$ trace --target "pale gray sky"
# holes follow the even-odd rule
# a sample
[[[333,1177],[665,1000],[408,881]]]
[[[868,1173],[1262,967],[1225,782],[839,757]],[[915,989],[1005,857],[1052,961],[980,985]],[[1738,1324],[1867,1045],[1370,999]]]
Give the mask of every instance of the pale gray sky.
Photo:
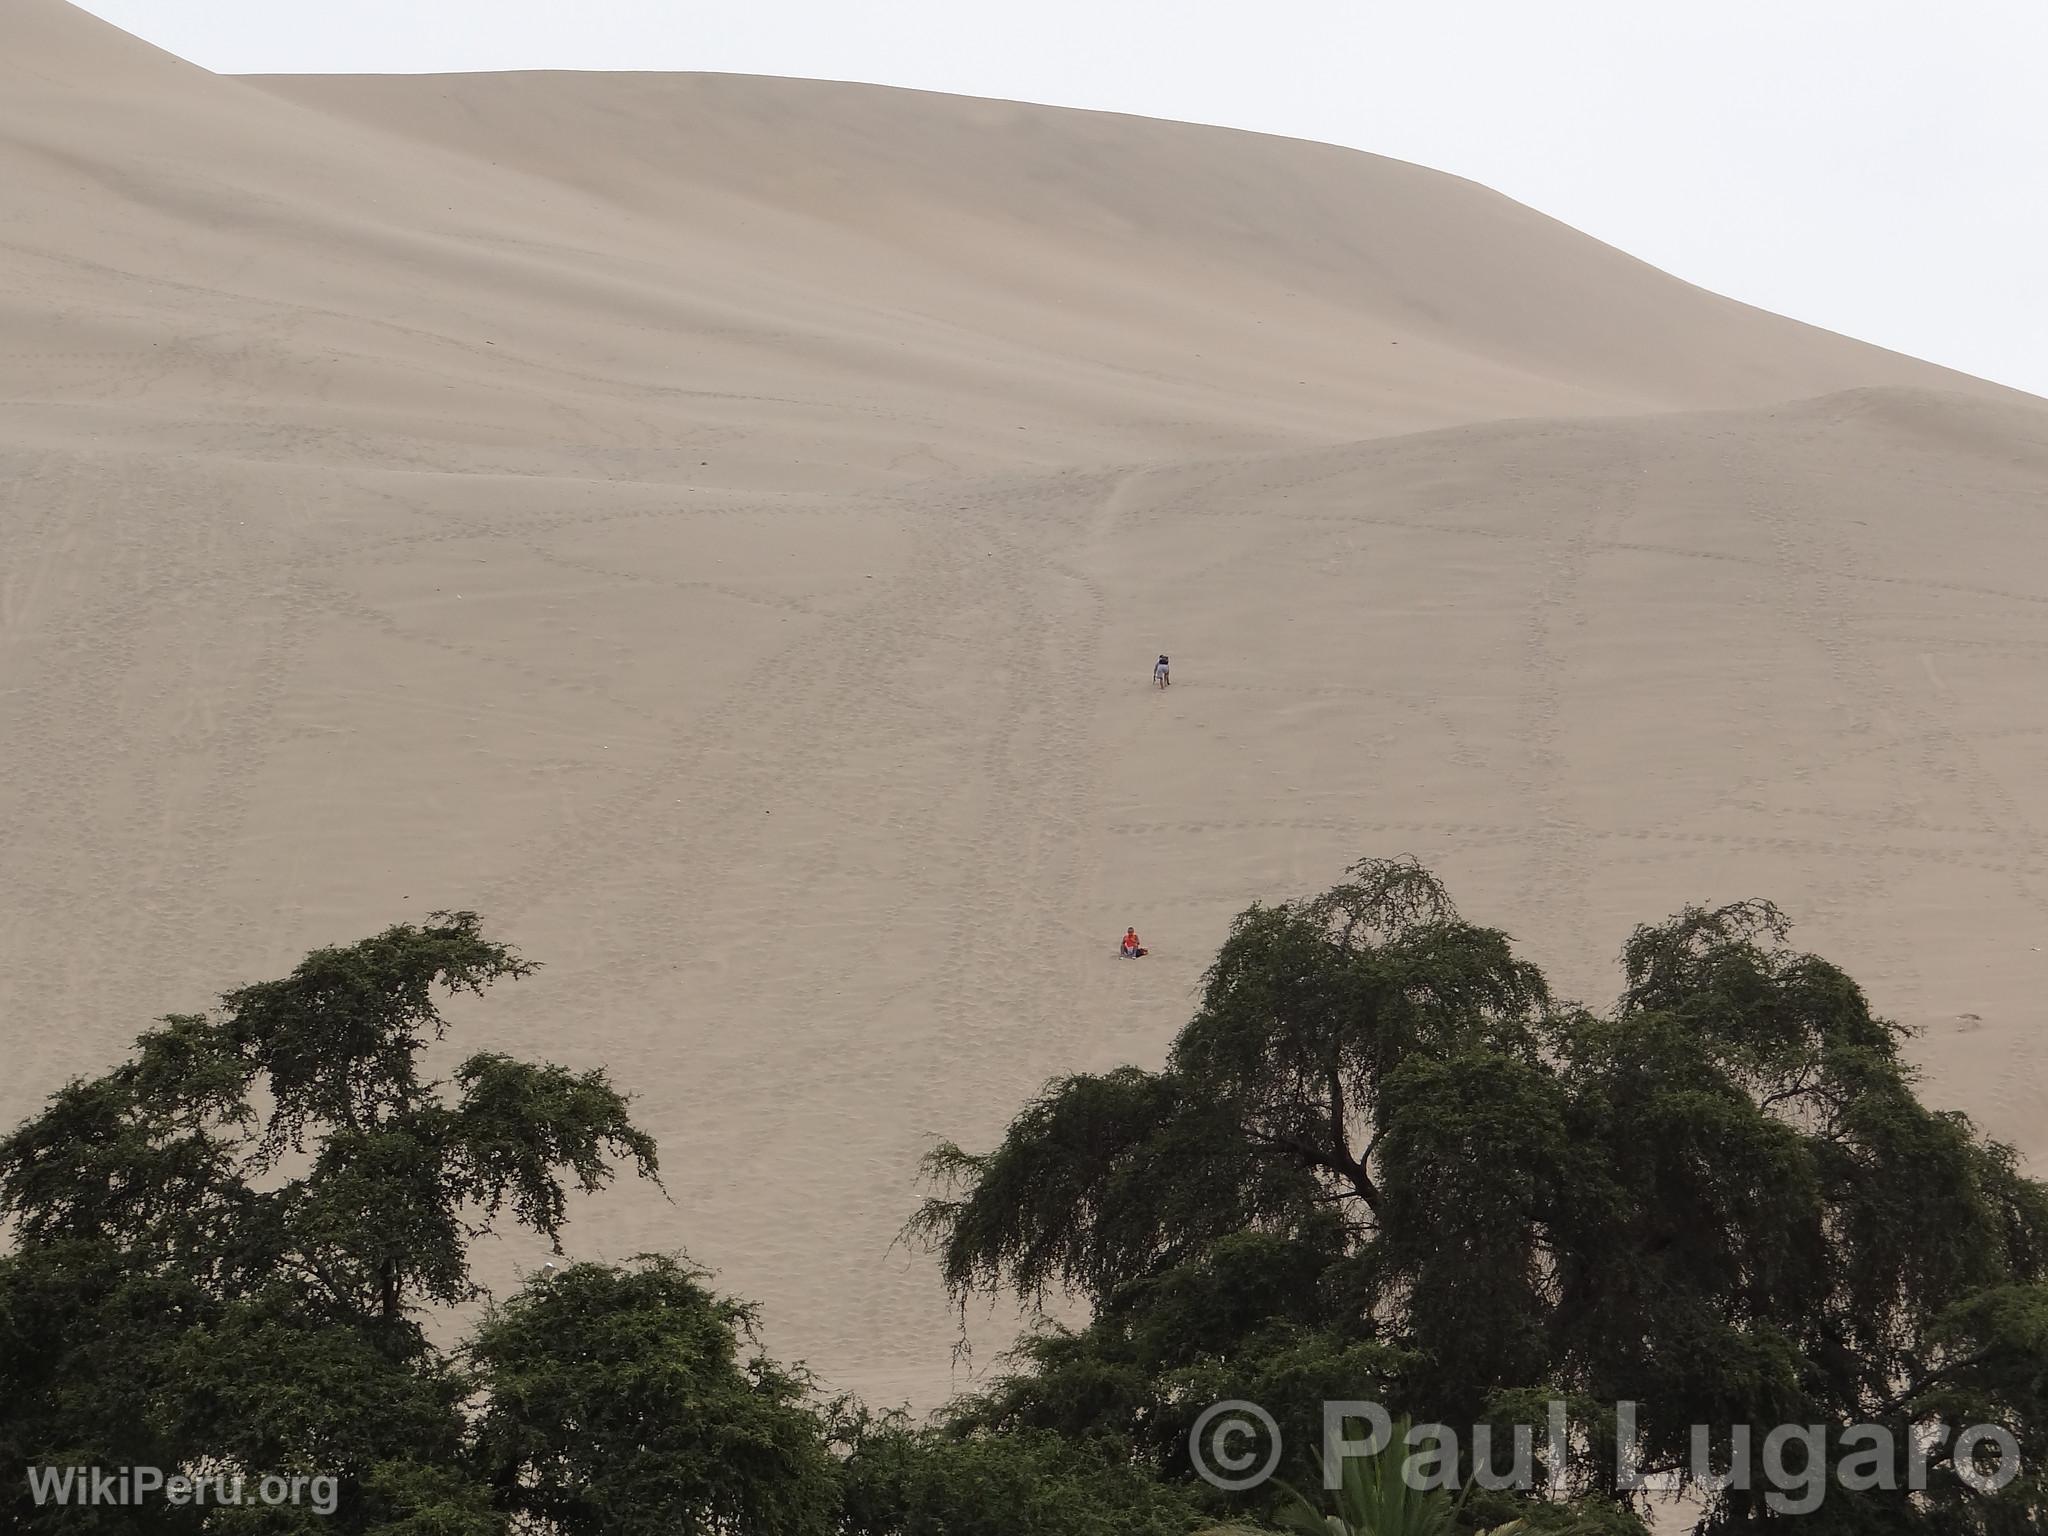
[[[1222,124],[1332,141],[1437,167],[1482,182],[1693,282],[1771,309],[2048,396],[2048,2],[2030,0],[1340,0],[790,0],[179,0],[85,0],[87,9],[218,72],[410,72],[539,68],[699,70],[857,80]]]

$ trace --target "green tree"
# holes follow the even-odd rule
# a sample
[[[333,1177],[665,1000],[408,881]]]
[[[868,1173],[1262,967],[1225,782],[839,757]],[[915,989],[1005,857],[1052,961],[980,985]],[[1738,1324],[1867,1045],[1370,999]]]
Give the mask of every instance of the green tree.
[[[1559,1002],[1504,934],[1463,920],[1438,882],[1412,861],[1367,861],[1323,896],[1243,913],[1209,971],[1199,1008],[1158,1073],[1135,1068],[1052,1083],[987,1154],[940,1145],[926,1166],[938,1189],[914,1219],[955,1293],[1073,1291],[1091,1303],[1091,1325],[1032,1339],[1015,1372],[967,1412],[984,1423],[1048,1423],[1179,1473],[1174,1446],[1212,1390],[1352,1374],[1350,1390],[1432,1422],[1487,1423],[1535,1394],[1638,1405],[1644,1470],[1688,1471],[1691,1424],[1924,1423],[1945,1391],[2008,1410],[2029,1447],[2048,1429],[2035,1386],[2048,1360],[2036,1322],[2048,1249],[2048,1195],[1962,1118],[1920,1104],[1898,1031],[1836,966],[1790,948],[1783,917],[1761,902],[1685,913],[1635,932],[1623,950],[1621,999],[1605,1013]],[[1831,1509],[1912,1530],[1995,1529],[2021,1502],[1985,1499],[1951,1475],[1917,1503],[1904,1493],[1833,1494]],[[1758,1498],[1733,1491],[1711,1502],[1708,1530],[1772,1516]],[[1580,1464],[1586,1494],[1621,1497],[1610,1459]]]
[[[421,1056],[448,1031],[436,999],[528,974],[534,967],[481,935],[473,913],[449,913],[310,956],[286,978],[230,992],[213,1015],[172,1017],[139,1039],[132,1059],[101,1078],[71,1083],[0,1145],[0,1211],[14,1250],[0,1261],[0,1492],[13,1529],[82,1529],[86,1517],[112,1530],[228,1530],[260,1516],[166,1506],[92,1514],[32,1507],[23,1469],[55,1462],[339,1475],[347,1500],[327,1530],[481,1536],[505,1524],[459,1467],[470,1384],[427,1343],[421,1310],[475,1298],[468,1245],[504,1215],[558,1243],[569,1183],[595,1191],[622,1159],[654,1178],[655,1150],[604,1076],[478,1054],[455,1068],[451,1086],[423,1077]]]
[[[739,1345],[754,1340],[755,1310],[704,1289],[702,1275],[665,1256],[644,1256],[628,1269],[583,1263],[535,1281],[484,1321],[469,1348],[487,1398],[477,1435],[477,1457],[504,1505],[562,1536],[703,1536],[725,1531],[755,1536],[823,1536],[831,1530],[838,1498],[836,1468],[806,1380],[755,1353],[743,1361]]]
[[[844,1453],[840,1536],[1184,1536],[1200,1523],[1199,1502],[1190,1492],[1161,1482],[1142,1466],[1045,1430],[1020,1428],[996,1432],[956,1425],[914,1425],[899,1414],[874,1414],[853,1406],[840,1409],[834,1434]]]

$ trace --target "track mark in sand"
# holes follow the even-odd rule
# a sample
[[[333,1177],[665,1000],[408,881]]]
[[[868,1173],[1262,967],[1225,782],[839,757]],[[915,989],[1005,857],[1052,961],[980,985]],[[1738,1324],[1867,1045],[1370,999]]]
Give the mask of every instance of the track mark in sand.
[[[1371,475],[1369,470],[1345,460],[1288,480],[1283,490],[1268,487],[1257,503],[1198,515],[1257,518],[1326,528],[1332,537],[1374,530],[1392,530],[1495,543],[1504,559],[1543,561],[1543,572],[1524,624],[1518,709],[1512,725],[1517,746],[1507,769],[1537,831],[1524,834],[1539,900],[1567,920],[1585,898],[1591,867],[1590,830],[1579,824],[1568,797],[1563,720],[1571,664],[1563,643],[1584,621],[1585,587],[1594,558],[1611,549],[1631,547],[1615,537],[1635,510],[1642,470],[1632,443],[1572,427],[1536,429],[1523,437],[1486,493],[1517,526],[1502,527],[1445,519],[1388,516],[1362,510],[1296,510],[1284,498],[1332,481]],[[1485,767],[1485,757],[1471,748],[1452,713],[1439,705],[1433,712],[1451,745],[1450,760],[1468,769]],[[1599,493],[1588,507],[1580,501],[1586,456],[1593,455]],[[1334,828],[1353,829],[1359,823],[1337,822]]]
[[[10,548],[16,552],[0,570],[0,644],[12,644],[28,634],[43,605],[43,595],[54,568],[71,557],[81,536],[81,520],[58,513],[51,502],[26,490],[50,480],[55,457],[44,452],[31,460],[25,470],[14,473],[17,484],[4,524],[0,524]],[[31,507],[43,509],[34,527],[25,526]],[[39,558],[24,558],[18,551],[39,551]]]
[[[51,457],[41,468],[48,481],[31,499],[61,522],[93,530],[102,541],[88,601],[72,600],[33,620],[37,640],[31,668],[7,702],[14,732],[41,764],[35,816],[0,824],[0,863],[19,868],[30,833],[55,839],[64,852],[61,886],[54,879],[38,901],[42,922],[100,934],[104,944],[126,955],[131,972],[175,980],[216,959],[190,951],[191,939],[230,906],[218,888],[245,824],[253,784],[272,741],[269,720],[284,688],[297,629],[293,583],[250,563],[225,526],[187,518],[181,501],[164,503],[147,458],[118,461],[115,476],[95,478],[69,459]],[[80,968],[86,949],[54,956],[24,944],[13,981],[23,996],[68,996],[76,1008],[94,1008],[101,974]],[[178,707],[151,670],[174,666],[189,646],[188,667],[223,652],[239,653],[222,676],[219,706],[204,694]],[[155,753],[134,754],[130,743],[143,720],[168,729]],[[250,918],[212,926],[215,943],[246,937]],[[186,497],[210,496],[210,486],[194,481]]]
[[[318,606],[338,617],[382,634],[398,642],[436,651],[518,678],[529,687],[600,700],[637,719],[645,714],[644,707],[620,698],[593,678],[579,678],[546,669],[455,640],[410,628],[392,614],[360,598],[339,585],[302,576],[294,579],[302,601]]]
[[[1755,794],[1788,778],[1803,784],[1845,768],[1869,757],[1946,741],[1949,733],[1944,726],[1914,728],[1895,738],[1830,749],[1792,767],[1748,775],[1725,789],[1715,803],[1714,809],[1760,808],[1754,801]],[[2048,734],[2048,724],[2030,724],[1977,732],[1976,739],[1983,742],[2025,738]],[[1950,832],[1965,836],[1983,836],[1984,827],[1921,823],[1908,818],[1903,822],[1917,832]],[[1799,807],[1796,815],[1868,822],[1868,813],[1810,807]]]
[[[906,655],[927,616],[942,608],[960,563],[950,539],[928,532],[904,575],[882,584],[870,599],[772,653],[748,670],[718,705],[668,728],[668,749],[657,764],[565,826],[530,844],[516,868],[486,890],[489,901],[513,911],[541,894],[560,895],[599,873],[633,843],[686,845],[701,855],[722,842],[751,836],[751,820],[798,770],[788,757],[763,752],[751,762],[736,761],[741,741],[832,743],[834,730],[872,702],[878,678]],[[680,814],[669,810],[680,797],[687,803]]]
[[[1765,538],[1773,560],[1761,618],[1790,628],[1794,640],[1820,659],[1837,708],[1847,713],[1840,733],[1868,748],[1847,753],[1843,761],[1875,756],[1883,785],[1881,807],[1864,819],[1872,833],[1896,835],[1912,830],[1918,799],[1915,783],[1919,775],[1940,778],[1939,758],[1946,732],[1912,729],[1916,710],[1855,631],[1857,581],[1852,552],[1836,531],[1815,522],[1802,501],[1799,479],[1761,475],[1758,465],[1746,460],[1723,466],[1741,511]],[[1808,902],[1815,918],[1841,914],[1859,923],[1882,925],[1887,919],[1886,872],[1877,859],[1841,859],[1838,848],[1823,845],[1815,850],[1827,861],[1815,868]],[[1794,440],[1797,447],[1811,447],[1819,431],[1809,424]]]
[[[1071,913],[1101,888],[1104,860],[1105,735],[1094,724],[1099,703],[1097,677],[1112,598],[1092,572],[1103,569],[1105,552],[1115,546],[1133,503],[1155,472],[1136,468],[1090,483],[1051,567],[1063,573],[1080,594],[1079,612],[1069,614],[1066,631],[1052,638],[1059,658],[1046,705],[1062,723],[1054,746],[1059,754],[1042,789],[1045,801],[1061,806],[1056,838],[1041,850],[1041,887],[1035,894],[1031,919],[1041,934],[1040,953],[1070,957],[1047,982],[1051,996],[1067,1000],[1087,995],[1087,954]],[[1054,1005],[1059,1016],[1039,1020],[1063,1046],[1075,1022],[1073,1008]]]
[[[1098,543],[1115,539],[1125,475],[1036,475],[972,489],[917,487],[900,503],[913,543],[903,567],[850,612],[820,614],[808,633],[761,659],[712,708],[669,723],[659,760],[597,800],[571,807],[479,895],[506,922],[539,902],[577,901],[597,881],[633,883],[600,898],[610,915],[578,964],[602,968],[614,955],[691,949],[731,927],[730,911],[803,911],[809,894],[860,885],[865,898],[852,917],[863,931],[916,946],[915,1038],[941,1082],[972,1058],[974,1080],[1021,1092],[1060,1054],[1084,960],[1068,914],[1094,879],[1102,789],[1098,665],[1109,599],[1091,573]],[[849,979],[796,958],[720,973],[720,1011],[753,1019],[765,1051],[824,1037],[849,1049],[836,1070],[872,1075],[887,1063],[857,1049],[858,1020],[837,1013]],[[804,836],[783,833],[785,806],[806,816]],[[970,627],[980,642],[965,657],[956,636]],[[929,683],[972,674],[972,687]]]
[[[2024,638],[1984,639],[1947,635],[1905,634],[1882,631],[1864,631],[1864,639],[1872,641],[1887,641],[1910,645],[1936,643],[1943,651],[1959,649],[2025,658],[2028,666],[2038,666],[2038,653],[2048,649],[2048,638]]]
[[[2035,607],[2048,606],[2048,594],[1926,577],[1882,575],[1832,569],[1825,561],[1777,558],[1651,542],[1619,539],[1451,521],[1393,517],[1361,512],[1300,509],[1264,504],[1256,507],[1190,507],[1178,515],[1215,521],[1256,519],[1262,522],[1380,528],[1446,537],[1533,545],[1582,544],[1599,551],[1640,553],[1681,560],[1696,560],[1779,571],[1825,572],[1846,583],[1901,587],[1918,591],[1991,599]],[[1293,490],[1338,476],[1331,473],[1288,487]]]
[[[1433,821],[1428,819],[1368,819],[1338,816],[1290,816],[1199,820],[1120,820],[1104,824],[1106,835],[1150,838],[1162,835],[1208,836],[1221,833],[1314,831],[1344,833],[1422,833],[1472,841],[1523,840],[1532,834],[1523,825]]]
[[[2031,606],[2048,606],[2048,595],[2018,591],[2011,589],[1922,577],[1884,576],[1870,574],[1848,573],[1844,579],[1860,583],[1904,587],[1917,590],[1941,592],[2019,603]]]
[[[1863,860],[1874,879],[1880,859],[1899,859],[1946,865],[2008,875],[2030,873],[2035,866],[2027,861],[1999,857],[1987,850],[1981,857],[1972,851],[1891,843],[1868,843],[1845,839],[1634,829],[1600,834],[1604,837],[1673,844],[1736,848],[1824,858],[1841,863]]]
[[[1988,830],[2010,844],[2016,842],[2031,855],[2026,873],[2036,872],[2048,858],[2048,841],[2022,805],[1987,762],[1970,735],[1957,729],[1944,730],[1944,742],[1953,756],[1961,761],[1977,786],[1972,800],[1985,808]],[[1922,661],[1945,714],[1956,707],[1957,699],[1936,670],[1931,655],[1922,655]],[[2030,880],[2022,878],[2013,882],[2023,897],[2043,916],[2048,916],[2048,900]]]
[[[855,739],[877,711],[911,712],[931,705],[904,677],[913,662],[936,656],[958,670],[948,615],[972,613],[1035,647],[1040,637],[1030,614],[1014,615],[1037,553],[996,537],[972,518],[963,526],[956,497],[939,493],[903,509],[923,526],[902,570],[849,612],[818,614],[815,627],[755,664],[716,706],[668,729],[669,749],[660,763],[567,827],[541,840],[492,894],[501,901],[563,888],[602,869],[612,849],[647,839],[708,851],[739,829],[742,842],[753,835],[749,809],[756,815],[792,783],[831,777],[831,751]],[[1045,672],[1031,665],[1032,651],[993,644],[975,666],[1017,664],[1015,682],[1027,688]],[[757,747],[752,761],[735,761],[740,742],[816,742],[826,754],[770,753]],[[678,797],[690,802],[680,813],[672,810]]]
[[[1531,871],[1527,898],[1567,929],[1583,929],[1592,870],[1593,832],[1574,815],[1568,797],[1563,720],[1571,667],[1562,647],[1568,632],[1583,626],[1587,579],[1594,557],[1635,511],[1642,468],[1632,444],[1617,438],[1613,444],[1595,441],[1602,450],[1620,445],[1620,462],[1603,465],[1599,476],[1600,492],[1590,508],[1561,510],[1570,530],[1552,545],[1548,568],[1528,612],[1524,630],[1522,704],[1513,727],[1521,755],[1516,785],[1537,829],[1530,836]],[[1523,492],[1538,516],[1551,504],[1544,474],[1552,466],[1540,460],[1523,465],[1523,477],[1537,480]]]
[[[1938,672],[1932,655],[1924,653],[1918,657],[1937,695],[1945,702],[1953,702],[1954,697]]]
[[[1924,994],[1928,984],[1916,959],[1919,949],[1893,896],[1889,860],[1910,859],[1925,867],[1988,872],[2040,920],[2048,911],[2041,887],[2044,850],[2040,835],[1955,721],[1956,697],[1927,651],[1918,657],[1927,688],[1902,687],[1896,660],[1872,648],[1858,621],[1887,617],[1878,605],[1885,587],[2039,604],[2033,595],[1939,580],[1879,576],[1855,569],[1858,551],[1802,513],[1799,480],[1762,482],[1752,470],[1741,479],[1748,512],[1766,528],[1777,556],[1781,613],[1821,656],[1850,716],[1846,730],[1868,742],[1885,798],[1861,822],[1882,843],[1790,844],[1832,883],[1809,895],[1810,916],[1851,927],[1891,957],[1890,988],[1909,994]],[[1899,847],[1895,839],[1911,832],[1930,785],[1958,793],[1978,825],[1963,835],[1984,840],[1999,852]],[[2041,1069],[2042,1045],[2030,1039],[2018,1048],[2010,1069],[2018,1080],[2034,1080]],[[1817,435],[1813,429],[1789,447],[1795,455]]]
[[[1589,840],[1607,844],[1659,845],[1670,849],[1725,848],[1836,859],[1873,861],[1895,859],[1947,865],[1999,874],[2048,874],[2048,857],[2030,860],[2001,857],[1996,849],[1970,850],[1799,836],[1680,831],[1658,828],[1590,829],[1584,834]],[[1451,838],[1453,848],[1489,844],[1542,844],[1549,833],[1517,824],[1436,821],[1425,819],[1364,820],[1355,818],[1301,816],[1218,820],[1122,820],[1106,824],[1105,835],[1122,837],[1203,836],[1249,832],[1305,831],[1346,833],[1410,833]]]
[[[203,913],[220,908],[212,893],[220,889],[243,829],[266,761],[285,736],[274,725],[300,650],[311,631],[315,606],[308,585],[294,580],[286,582],[273,613],[263,616],[251,658],[239,674],[237,695],[214,720],[208,744],[212,764],[204,788],[187,818],[174,827],[166,815],[161,830],[167,842],[175,832],[184,851],[181,861],[160,871],[153,913],[159,928],[173,935],[198,931]],[[262,914],[246,911],[232,929],[243,941],[255,938],[254,949],[263,947],[256,930],[276,917],[277,905]],[[286,907],[296,894],[296,880],[278,899]]]
[[[720,582],[671,576],[655,573],[622,570],[558,552],[535,543],[522,543],[520,547],[544,563],[566,570],[604,580],[654,585],[688,593],[707,592],[728,597],[741,602],[811,618],[822,617],[824,611],[803,602]]]

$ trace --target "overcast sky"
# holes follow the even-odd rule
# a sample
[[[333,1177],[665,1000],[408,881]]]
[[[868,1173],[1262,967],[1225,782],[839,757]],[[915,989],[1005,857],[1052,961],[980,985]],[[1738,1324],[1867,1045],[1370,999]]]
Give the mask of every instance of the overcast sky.
[[[2048,0],[1303,0],[409,0],[85,0],[87,9],[217,72],[406,72],[547,68],[723,71],[867,81],[1213,123],[1332,141],[1433,166],[1480,181],[1693,282],[1783,313],[2048,396]]]

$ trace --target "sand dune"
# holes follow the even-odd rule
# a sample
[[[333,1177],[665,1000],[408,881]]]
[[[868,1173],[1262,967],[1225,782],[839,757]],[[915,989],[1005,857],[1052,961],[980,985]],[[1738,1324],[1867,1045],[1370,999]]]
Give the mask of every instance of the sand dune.
[[[1708,296],[1470,183],[1344,150],[1179,125],[849,86],[722,77],[590,76],[223,80],[168,58],[52,0],[0,0],[0,864],[0,1117],[19,1117],[66,1074],[103,1067],[149,1019],[431,906],[473,906],[549,968],[477,1014],[477,1039],[619,1072],[663,1145],[676,1203],[625,1190],[578,1219],[580,1255],[683,1246],[767,1306],[772,1341],[844,1386],[927,1402],[948,1387],[951,1322],[925,1265],[889,1248],[929,1134],[987,1139],[1048,1074],[1157,1058],[1231,912],[1318,885],[1362,853],[1417,852],[1575,991],[1604,998],[1626,928],[1690,900],[1770,895],[1922,1037],[1930,1093],[2039,1157],[2048,857],[2041,828],[2048,404]],[[1143,967],[1110,953],[1126,922],[1155,946]],[[1170,694],[1146,681],[1160,649],[1177,661]]]

